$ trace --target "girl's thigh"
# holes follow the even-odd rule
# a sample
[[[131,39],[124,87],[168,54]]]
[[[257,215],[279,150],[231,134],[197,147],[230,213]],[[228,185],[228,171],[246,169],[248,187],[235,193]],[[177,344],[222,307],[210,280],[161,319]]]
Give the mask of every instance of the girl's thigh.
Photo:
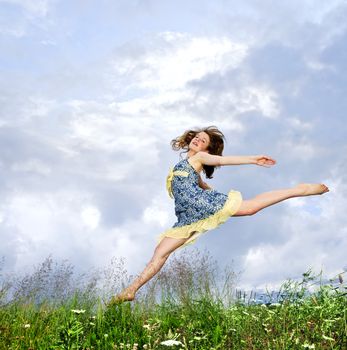
[[[232,215],[234,216],[246,216],[255,214],[259,209],[257,204],[254,200],[250,199],[251,200],[243,200],[240,207],[237,212]]]
[[[189,238],[179,238],[181,239],[169,237],[164,237],[157,246],[155,250],[155,255],[161,257],[166,257],[186,242]]]

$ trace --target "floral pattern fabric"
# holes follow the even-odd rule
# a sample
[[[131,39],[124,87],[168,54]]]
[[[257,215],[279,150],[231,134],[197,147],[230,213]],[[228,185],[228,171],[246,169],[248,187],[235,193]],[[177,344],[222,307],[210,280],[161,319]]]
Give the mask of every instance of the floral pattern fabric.
[[[168,237],[179,239],[185,238],[186,242],[177,249],[180,249],[189,244],[193,243],[201,234],[217,227],[224,222],[231,216],[235,214],[241,205],[242,201],[242,197],[240,192],[232,190],[227,195],[219,192],[213,189],[205,190],[199,187],[199,174],[188,161],[188,159],[184,159],[177,163],[174,167],[170,169],[166,184],[169,195],[175,200],[175,212],[178,220],[171,228],[160,234],[157,238],[158,245],[163,238]]]
[[[227,200],[228,196],[215,190],[204,190],[198,186],[199,175],[189,162],[187,158],[182,160],[173,167],[174,172],[179,171],[184,171],[188,173],[188,176],[180,175],[173,175],[171,186],[173,196],[175,201],[175,213],[178,219],[178,220],[173,227],[178,227],[190,224],[197,221],[208,217],[214,214],[222,208]]]

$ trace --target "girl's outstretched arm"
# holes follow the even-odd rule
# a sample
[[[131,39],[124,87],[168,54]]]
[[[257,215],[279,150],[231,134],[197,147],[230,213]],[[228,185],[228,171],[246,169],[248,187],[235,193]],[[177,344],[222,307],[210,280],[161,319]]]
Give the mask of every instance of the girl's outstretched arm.
[[[195,156],[202,164],[216,166],[234,165],[249,164],[253,164],[261,166],[269,167],[277,163],[276,161],[270,157],[265,155],[243,156],[222,156],[212,155],[206,152],[198,152]]]

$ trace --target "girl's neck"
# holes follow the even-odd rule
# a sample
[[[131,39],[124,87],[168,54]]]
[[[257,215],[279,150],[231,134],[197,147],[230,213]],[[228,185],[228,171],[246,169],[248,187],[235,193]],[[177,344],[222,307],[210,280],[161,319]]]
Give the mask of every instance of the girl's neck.
[[[187,159],[191,157],[196,154],[196,152],[192,150],[188,150],[190,151],[187,153]]]

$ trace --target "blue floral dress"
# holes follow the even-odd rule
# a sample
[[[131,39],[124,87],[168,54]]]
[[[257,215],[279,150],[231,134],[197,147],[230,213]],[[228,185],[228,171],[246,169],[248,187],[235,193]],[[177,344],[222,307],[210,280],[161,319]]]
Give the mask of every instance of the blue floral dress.
[[[213,189],[205,190],[199,187],[199,174],[193,167],[186,158],[177,163],[174,167],[170,169],[166,184],[169,195],[175,200],[175,213],[178,220],[171,228],[159,235],[157,239],[158,243],[165,237],[182,238],[190,238],[180,248],[192,243],[203,233],[216,227],[225,222],[231,216],[237,212],[242,202],[242,197],[240,192],[232,190],[227,195],[219,192]]]

